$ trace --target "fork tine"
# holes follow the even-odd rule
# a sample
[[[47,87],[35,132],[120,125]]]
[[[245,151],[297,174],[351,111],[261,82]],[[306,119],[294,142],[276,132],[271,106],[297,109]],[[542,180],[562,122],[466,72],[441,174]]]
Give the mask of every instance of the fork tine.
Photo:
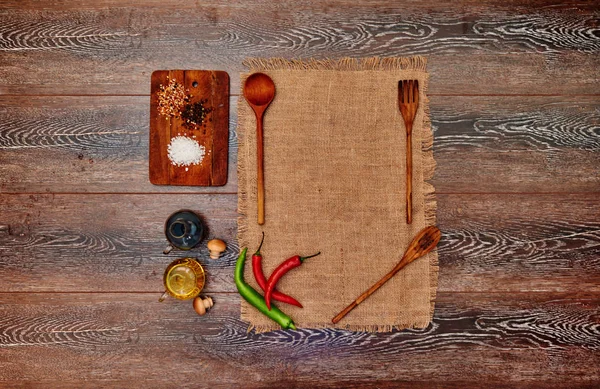
[[[401,103],[404,103],[404,83],[403,81],[399,81],[399,85],[400,89],[399,90],[399,94],[401,99]]]
[[[399,103],[403,103],[402,95],[403,95],[402,81],[398,81],[398,99]]]
[[[418,81],[419,80],[414,80],[414,88],[413,92],[414,96],[414,101],[418,106],[419,98]]]
[[[408,81],[409,85],[409,92],[408,101],[409,103],[413,103],[413,80],[410,80]]]
[[[408,97],[409,90],[408,85],[408,81],[404,79],[403,84],[404,96],[404,100],[403,100],[405,104],[409,102]]]

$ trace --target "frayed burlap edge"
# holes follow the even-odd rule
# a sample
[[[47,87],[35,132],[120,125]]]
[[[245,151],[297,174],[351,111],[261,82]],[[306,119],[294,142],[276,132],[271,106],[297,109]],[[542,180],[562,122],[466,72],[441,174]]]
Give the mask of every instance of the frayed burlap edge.
[[[427,58],[419,56],[412,57],[402,57],[382,58],[380,57],[358,58],[325,59],[321,60],[313,59],[303,60],[276,58],[247,58],[242,62],[251,72],[256,71],[283,70],[325,70],[348,71],[379,71],[402,70],[426,70]]]
[[[417,70],[426,71],[427,59],[421,56],[397,57],[388,58],[374,57],[367,58],[315,59],[302,60],[298,59],[270,58],[246,58],[243,62],[250,72],[276,70],[322,70],[345,71],[379,71],[402,70]],[[431,127],[429,101],[427,96],[428,82],[428,74],[426,78],[424,85],[420,85],[424,97],[422,106],[424,110],[421,138],[425,205],[424,203],[426,225],[436,225],[437,204],[434,186],[427,181],[432,179],[435,172],[436,164],[433,153],[433,132]],[[238,157],[238,240],[240,248],[248,247],[249,242],[241,238],[248,226],[247,207],[247,170],[245,165],[246,159]],[[395,325],[348,325],[335,328],[352,331],[365,332],[388,332],[410,328],[425,328],[430,323],[399,323]],[[439,266],[437,248],[432,253],[428,254],[430,265],[429,273],[430,281],[430,319],[433,318],[437,291]],[[256,326],[250,323],[246,332],[254,330],[258,333],[272,331],[278,328],[276,324],[265,326]],[[238,130],[238,150],[245,150],[245,134]],[[306,328],[333,328],[329,323],[308,323]],[[246,315],[250,305],[241,302],[241,312],[242,316]],[[242,122],[246,114],[238,109],[238,123]],[[242,76],[241,82],[243,86],[246,77]]]

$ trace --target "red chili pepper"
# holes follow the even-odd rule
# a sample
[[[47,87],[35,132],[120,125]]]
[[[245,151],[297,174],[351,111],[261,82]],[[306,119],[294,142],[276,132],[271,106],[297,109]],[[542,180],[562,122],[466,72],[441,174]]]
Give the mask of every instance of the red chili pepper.
[[[252,267],[254,276],[257,282],[263,291],[267,290],[266,289],[267,281],[262,268],[262,256],[260,250],[264,241],[264,231],[263,234],[262,239],[258,250],[252,255]],[[274,300],[293,305],[303,308],[300,302],[290,296],[280,292],[275,289],[272,293],[272,297]]]
[[[270,311],[271,308],[271,299],[276,285],[280,278],[293,268],[298,267],[302,264],[305,259],[311,258],[321,254],[319,253],[309,256],[305,257],[301,257],[297,255],[287,259],[278,266],[273,272],[268,280],[265,292],[265,301],[267,306]]]

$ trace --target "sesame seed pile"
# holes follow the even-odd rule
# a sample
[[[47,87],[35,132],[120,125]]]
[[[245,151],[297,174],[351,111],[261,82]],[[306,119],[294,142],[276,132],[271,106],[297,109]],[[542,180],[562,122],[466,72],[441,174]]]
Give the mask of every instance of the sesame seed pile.
[[[183,86],[174,79],[166,78],[170,81],[167,86],[161,84],[159,87],[159,92],[157,93],[158,99],[158,112],[168,119],[171,117],[180,117],[182,109],[188,104],[192,96],[187,94],[188,90],[186,91]]]

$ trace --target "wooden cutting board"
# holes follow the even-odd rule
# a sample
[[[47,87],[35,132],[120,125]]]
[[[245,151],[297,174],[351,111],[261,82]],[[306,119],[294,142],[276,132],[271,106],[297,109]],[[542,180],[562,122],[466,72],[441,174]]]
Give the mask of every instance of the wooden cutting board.
[[[151,183],[157,185],[216,186],[225,185],[227,181],[228,163],[229,111],[229,75],[223,71],[189,70],[162,70],[153,72],[151,78],[151,98],[149,156],[149,174]],[[182,118],[168,117],[160,114],[158,110],[158,93],[161,85],[166,87],[169,83],[169,79],[174,79],[181,84],[191,97],[188,103],[194,103],[202,100],[206,100],[205,106],[212,109],[203,122],[203,126],[192,130],[184,127]],[[204,158],[200,164],[192,165],[186,167],[173,165],[168,157],[168,146],[172,138],[183,134],[195,140],[206,149]]]

